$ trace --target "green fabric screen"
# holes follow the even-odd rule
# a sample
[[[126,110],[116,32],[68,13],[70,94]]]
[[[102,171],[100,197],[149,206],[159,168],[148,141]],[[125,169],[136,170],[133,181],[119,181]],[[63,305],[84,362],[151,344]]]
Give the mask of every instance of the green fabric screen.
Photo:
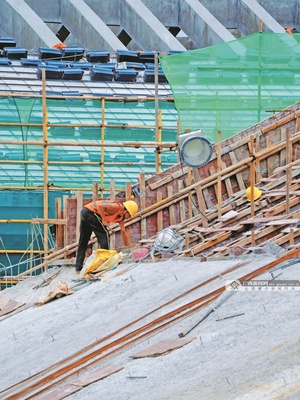
[[[180,123],[182,133],[188,129],[195,130],[202,129],[205,137],[215,143],[217,136],[217,130],[221,131],[221,138],[225,139],[243,130],[268,117],[275,111],[281,110],[299,101],[300,95],[300,34],[291,35],[287,33],[279,34],[268,32],[258,32],[243,38],[209,47],[166,56],[160,56],[159,61],[171,87]]]

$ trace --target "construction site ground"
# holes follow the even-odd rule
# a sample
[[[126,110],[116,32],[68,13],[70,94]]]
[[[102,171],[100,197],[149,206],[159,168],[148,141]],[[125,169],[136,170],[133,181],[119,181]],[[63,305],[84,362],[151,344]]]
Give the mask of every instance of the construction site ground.
[[[53,400],[63,397],[64,385],[109,365],[117,366],[116,372],[83,387],[66,397],[70,399],[143,400],[238,400],[276,399],[295,400],[300,398],[299,374],[300,335],[299,286],[288,290],[277,287],[266,290],[251,286],[247,290],[235,289],[229,282],[237,282],[242,277],[266,266],[275,266],[256,276],[254,280],[279,281],[300,281],[300,262],[297,255],[279,262],[282,252],[276,253],[248,254],[238,257],[204,261],[194,257],[182,259],[171,258],[157,261],[148,259],[135,263],[121,263],[116,269],[106,272],[102,278],[76,290],[71,294],[57,298],[42,305],[36,305],[39,299],[51,291],[61,281],[74,288],[75,281],[78,277],[71,266],[55,267],[38,276],[26,278],[15,286],[2,291],[1,296],[26,305],[0,317],[1,329],[1,359],[0,398],[30,398],[26,396],[8,397],[5,390],[22,381],[25,388],[28,379],[41,371],[54,371],[69,363],[76,353],[83,355],[98,349],[107,343],[109,348],[98,351],[99,360],[56,384],[61,397],[42,390],[42,386],[36,388],[42,392],[32,398]],[[210,302],[191,313],[168,324],[169,318],[163,319],[165,326],[157,324],[158,319],[187,304],[194,304],[205,295]],[[161,353],[157,352],[149,356],[138,355],[153,345],[158,345],[166,341],[170,343],[176,342],[177,347]],[[160,326],[157,330],[141,330],[145,335],[131,342],[122,340],[126,335],[134,340],[137,336],[134,330],[153,324],[153,328]],[[58,275],[48,284],[42,286],[50,276],[59,271]],[[209,293],[218,293],[215,298],[210,297]],[[117,348],[116,340],[120,340],[121,347]],[[144,316],[139,322],[131,323]],[[101,338],[108,338],[101,344]]]

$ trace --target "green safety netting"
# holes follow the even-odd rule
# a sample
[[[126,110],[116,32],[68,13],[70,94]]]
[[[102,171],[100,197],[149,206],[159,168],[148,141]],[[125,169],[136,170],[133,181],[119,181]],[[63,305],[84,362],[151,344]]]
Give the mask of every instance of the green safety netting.
[[[300,95],[300,34],[291,35],[287,33],[278,34],[269,32],[258,32],[243,38],[209,47],[185,52],[178,54],[159,57],[160,63],[171,87],[182,132],[188,129],[194,130],[203,129],[203,135],[215,143],[217,137],[217,132],[221,130],[221,139],[227,138],[243,130],[268,117],[274,112],[281,110],[299,101]]]
[[[47,100],[48,124],[65,124],[71,126],[50,126],[48,130],[49,155],[48,180],[51,185],[63,188],[90,188],[93,182],[103,183],[103,188],[109,188],[111,179],[115,181],[117,188],[123,187],[127,182],[136,183],[141,171],[150,176],[156,172],[155,157],[155,148],[146,146],[125,148],[118,144],[124,142],[156,142],[155,131],[155,120],[156,110],[154,101],[105,101],[104,114],[104,121],[107,126],[104,133],[104,142],[119,145],[117,147],[104,147],[104,182],[102,182],[100,169],[101,151],[100,147],[83,145],[87,142],[92,144],[101,142],[101,128],[94,126],[102,124],[102,99],[49,99]],[[41,98],[20,97],[5,97],[0,99],[0,186],[23,186],[27,187],[43,185],[44,174],[43,167],[43,146],[32,143],[43,140],[43,132],[42,128],[43,114],[42,102]],[[175,142],[177,138],[177,113],[171,100],[160,100],[158,106],[162,113],[162,141],[167,142]],[[177,152],[167,151],[162,154],[162,169],[165,169],[177,162]],[[76,142],[76,146],[67,145],[69,141]],[[58,146],[50,146],[56,142],[63,142]],[[7,144],[6,141],[15,141],[15,144]],[[27,142],[22,144],[17,141]]]

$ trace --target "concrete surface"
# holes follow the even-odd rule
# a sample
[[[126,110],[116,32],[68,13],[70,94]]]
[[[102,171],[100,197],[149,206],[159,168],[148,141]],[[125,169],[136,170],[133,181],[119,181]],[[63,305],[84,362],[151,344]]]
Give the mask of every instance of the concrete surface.
[[[133,359],[133,355],[162,340],[178,338],[180,332],[195,325],[216,302],[161,331],[131,345],[93,366],[91,370],[110,364],[124,367],[121,371],[86,387],[67,399],[148,400],[224,400],[299,399],[299,359],[299,290],[259,290],[237,290],[187,335],[195,338],[192,342],[167,354],[156,357]],[[106,277],[70,295],[56,299],[39,307],[35,306],[0,321],[2,337],[1,361],[4,368],[1,373],[0,391],[48,367],[100,339],[119,328],[214,276],[218,278],[152,314],[134,327],[142,325],[176,308],[200,297],[274,260],[273,256],[255,256],[241,259],[201,262],[195,258],[180,260],[171,259],[159,262],[145,262],[129,266],[120,264],[116,270],[107,272]],[[37,289],[33,288],[52,274],[51,270],[42,276],[27,279],[13,288],[3,290],[0,294],[18,301],[28,302],[39,299],[56,285],[58,280],[72,284],[72,279],[77,277],[72,267],[62,267],[61,272],[50,285]],[[272,274],[269,272],[255,279],[296,281],[300,279],[299,262],[277,266]],[[225,275],[224,271],[242,261],[248,262],[234,272]],[[125,329],[120,336],[130,331]],[[84,376],[85,370],[78,376]]]

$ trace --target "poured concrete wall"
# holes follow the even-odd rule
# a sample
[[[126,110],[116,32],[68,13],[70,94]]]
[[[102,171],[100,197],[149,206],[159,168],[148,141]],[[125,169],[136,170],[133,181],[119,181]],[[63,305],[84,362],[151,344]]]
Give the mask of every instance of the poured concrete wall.
[[[72,43],[95,49],[105,48],[110,51],[125,48],[124,44],[119,40],[118,35],[125,32],[131,40],[127,48],[132,50],[136,49],[166,51],[173,49],[177,50],[203,47],[234,39],[233,34],[241,36],[250,34],[258,30],[261,20],[265,31],[284,32],[284,28],[289,27],[296,28],[299,32],[299,18],[300,0],[281,1],[277,0],[133,0],[0,0],[0,34],[13,37],[17,41],[17,45],[36,50],[41,46],[51,46],[58,41],[56,34],[61,26],[65,26],[70,32]],[[175,36],[180,29],[188,36],[183,39],[180,35],[176,38],[169,32],[169,28],[176,28],[172,31]]]
[[[255,30],[259,30],[261,25],[263,31],[269,31],[277,33],[284,33],[285,29],[255,0],[240,0],[239,19],[239,28],[242,33],[246,35],[253,33],[253,26],[258,28]]]
[[[87,48],[100,50],[103,49],[113,52],[117,50],[126,50],[126,48],[118,38],[113,33],[101,18],[82,0],[61,0],[62,7],[61,12],[61,16],[62,22],[73,35],[80,39],[80,44]]]
[[[57,38],[49,28],[45,24],[42,20],[24,0],[0,0],[0,21],[1,31],[5,32],[7,35],[12,36],[17,43],[17,45],[26,47],[28,50],[32,49],[36,49],[40,46],[52,47],[57,42]]]
[[[61,20],[61,0],[51,0],[47,1],[41,0],[42,1],[32,0],[25,0],[26,2],[39,16],[44,21],[48,23],[54,22],[59,23]]]
[[[185,50],[184,46],[176,39],[160,21],[140,0],[124,0],[120,13],[120,24],[128,34],[132,37],[139,47],[140,49],[150,51],[159,49],[162,52],[168,52],[170,49],[175,50]]]
[[[182,29],[190,38],[194,44],[194,48],[199,48],[209,46],[220,43],[230,41],[235,39],[233,35],[217,20],[212,13],[197,0],[180,0],[180,7],[179,24]]]

